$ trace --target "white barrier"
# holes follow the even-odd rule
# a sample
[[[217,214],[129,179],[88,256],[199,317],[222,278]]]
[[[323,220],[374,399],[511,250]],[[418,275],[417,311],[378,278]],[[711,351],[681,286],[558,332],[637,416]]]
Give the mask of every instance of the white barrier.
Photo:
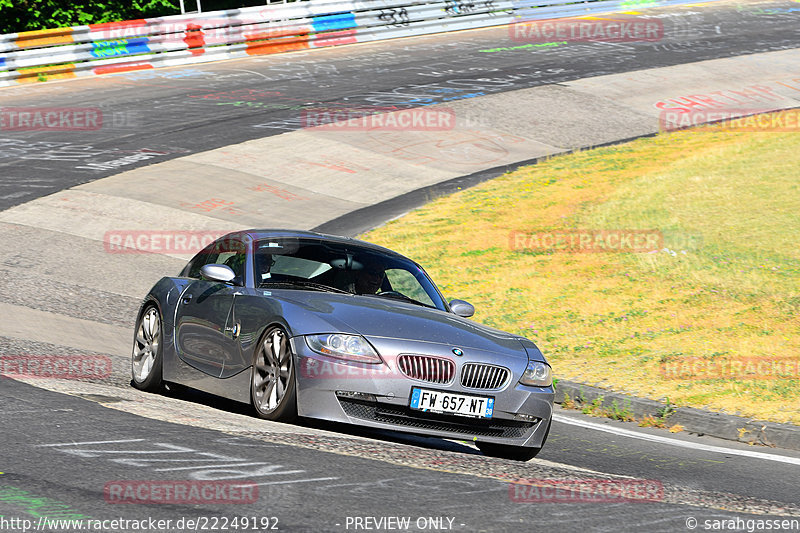
[[[618,10],[683,3],[690,0],[591,0],[577,4],[567,0],[442,0],[429,2],[405,0],[307,0],[290,3],[204,13],[79,26],[67,28],[0,35],[0,86],[100,74],[138,70],[298,50],[509,24],[516,21],[580,16]]]

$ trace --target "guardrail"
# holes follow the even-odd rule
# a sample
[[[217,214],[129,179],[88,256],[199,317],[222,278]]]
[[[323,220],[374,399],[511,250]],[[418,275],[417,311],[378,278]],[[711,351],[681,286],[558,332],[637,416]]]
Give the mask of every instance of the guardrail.
[[[571,0],[443,0],[427,2],[407,0],[307,0],[284,4],[276,4],[231,10],[86,25],[66,28],[0,35],[0,86],[197,63],[266,54],[509,24],[518,21],[580,16],[598,13],[684,3],[692,0],[589,0],[577,3]]]

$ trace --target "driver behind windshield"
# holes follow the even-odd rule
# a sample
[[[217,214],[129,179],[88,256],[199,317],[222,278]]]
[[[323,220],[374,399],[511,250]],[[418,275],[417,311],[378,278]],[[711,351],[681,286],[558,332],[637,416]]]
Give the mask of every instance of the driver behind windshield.
[[[355,280],[353,288],[356,294],[375,294],[380,291],[383,285],[386,275],[385,276],[386,265],[376,261],[363,262],[363,268],[356,272]]]

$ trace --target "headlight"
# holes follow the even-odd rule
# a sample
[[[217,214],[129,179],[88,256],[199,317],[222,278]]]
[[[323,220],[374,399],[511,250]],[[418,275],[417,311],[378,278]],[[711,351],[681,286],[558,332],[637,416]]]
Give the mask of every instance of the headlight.
[[[530,386],[544,387],[548,387],[552,385],[552,375],[550,366],[545,363],[536,361],[529,361],[527,367],[519,381],[522,384]]]
[[[380,357],[364,337],[356,335],[338,334],[332,334],[310,335],[305,337],[308,345],[313,351],[323,355],[364,363],[382,363]]]

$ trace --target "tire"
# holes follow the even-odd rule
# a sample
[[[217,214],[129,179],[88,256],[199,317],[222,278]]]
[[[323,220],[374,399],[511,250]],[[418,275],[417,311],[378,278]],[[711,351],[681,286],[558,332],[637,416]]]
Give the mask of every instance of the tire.
[[[146,306],[140,315],[135,328],[131,365],[132,369],[132,384],[135,388],[149,392],[159,392],[162,384],[163,346],[163,322],[158,307],[151,303]]]
[[[255,350],[253,366],[251,372],[251,401],[257,416],[271,421],[292,422],[297,418],[296,383],[296,375],[293,355],[288,335],[282,327],[276,325],[268,328]]]
[[[476,445],[483,454],[487,456],[502,458],[520,461],[527,461],[536,457],[541,450],[545,443],[549,434],[551,422],[548,422],[548,426],[544,438],[540,447],[528,447],[505,445],[483,442],[477,442]]]

